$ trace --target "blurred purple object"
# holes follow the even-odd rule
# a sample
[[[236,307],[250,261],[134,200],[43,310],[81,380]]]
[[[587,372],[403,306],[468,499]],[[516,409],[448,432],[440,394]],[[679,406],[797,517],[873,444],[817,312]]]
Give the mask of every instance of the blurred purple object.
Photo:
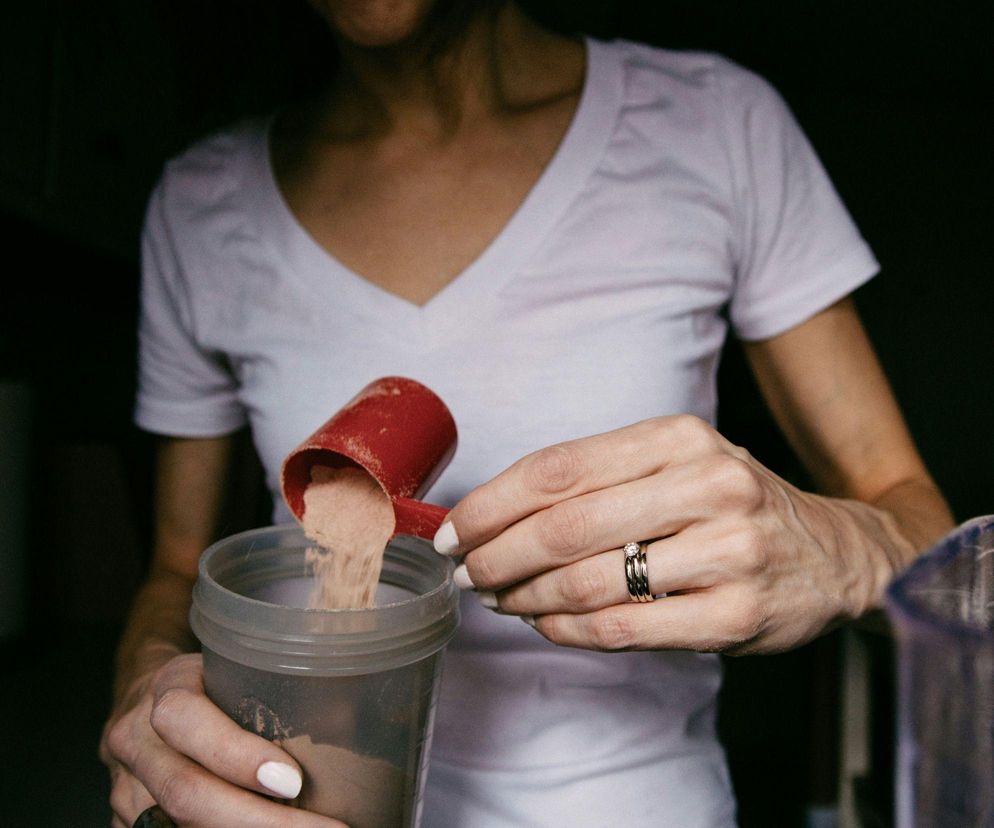
[[[887,608],[898,638],[898,685],[899,707],[897,775],[897,827],[905,828],[994,828],[994,515],[966,521],[898,577],[887,590]]]

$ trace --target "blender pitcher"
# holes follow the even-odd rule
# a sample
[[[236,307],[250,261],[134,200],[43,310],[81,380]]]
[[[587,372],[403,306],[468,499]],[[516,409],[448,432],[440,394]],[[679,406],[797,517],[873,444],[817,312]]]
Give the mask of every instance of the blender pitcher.
[[[888,589],[887,606],[898,640],[898,675],[897,828],[994,828],[994,515],[973,519],[959,527],[896,579]]]

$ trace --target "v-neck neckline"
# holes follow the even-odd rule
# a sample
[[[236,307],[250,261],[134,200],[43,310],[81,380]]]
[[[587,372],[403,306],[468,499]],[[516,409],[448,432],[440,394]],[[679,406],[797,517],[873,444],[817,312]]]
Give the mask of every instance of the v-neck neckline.
[[[261,226],[275,227],[274,243],[282,257],[321,295],[331,289],[338,301],[350,301],[353,310],[365,316],[417,319],[427,322],[450,317],[455,309],[462,322],[472,296],[493,297],[505,282],[517,274],[582,188],[606,148],[614,127],[622,96],[620,65],[610,45],[585,37],[586,61],[583,89],[575,113],[551,160],[503,227],[473,261],[421,305],[381,287],[342,263],[334,254],[323,246],[303,227],[282,194],[271,162],[270,130],[276,114],[270,116],[258,131],[252,153],[253,171],[250,182]]]

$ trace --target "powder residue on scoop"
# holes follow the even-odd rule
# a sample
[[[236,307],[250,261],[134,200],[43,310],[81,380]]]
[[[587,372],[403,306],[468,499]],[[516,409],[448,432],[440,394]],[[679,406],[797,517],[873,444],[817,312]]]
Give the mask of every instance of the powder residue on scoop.
[[[308,607],[321,609],[373,607],[385,547],[393,532],[395,521],[392,504],[378,483],[363,469],[356,467],[333,468],[317,465],[311,468],[311,481],[304,493],[304,512],[301,521],[306,536],[319,547],[307,549],[306,560],[313,572],[315,580]]]

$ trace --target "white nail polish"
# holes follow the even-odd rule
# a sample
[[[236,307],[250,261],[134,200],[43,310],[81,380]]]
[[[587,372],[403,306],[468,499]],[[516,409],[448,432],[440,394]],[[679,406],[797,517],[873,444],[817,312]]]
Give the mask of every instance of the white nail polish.
[[[299,795],[302,785],[302,778],[299,772],[293,767],[285,763],[270,761],[261,765],[257,771],[256,778],[260,784],[281,798],[294,799]]]
[[[455,568],[453,575],[453,580],[457,587],[462,590],[468,590],[476,588],[469,575],[465,564],[461,564]]]
[[[440,554],[450,556],[456,554],[459,546],[459,541],[454,527],[451,521],[444,521],[434,536],[433,542],[435,550]]]
[[[530,615],[522,615],[518,617],[520,617],[522,621],[532,628],[536,628],[536,624],[534,616]]]
[[[494,592],[486,591],[482,591],[478,593],[479,602],[486,608],[496,611],[500,609],[497,598]]]

